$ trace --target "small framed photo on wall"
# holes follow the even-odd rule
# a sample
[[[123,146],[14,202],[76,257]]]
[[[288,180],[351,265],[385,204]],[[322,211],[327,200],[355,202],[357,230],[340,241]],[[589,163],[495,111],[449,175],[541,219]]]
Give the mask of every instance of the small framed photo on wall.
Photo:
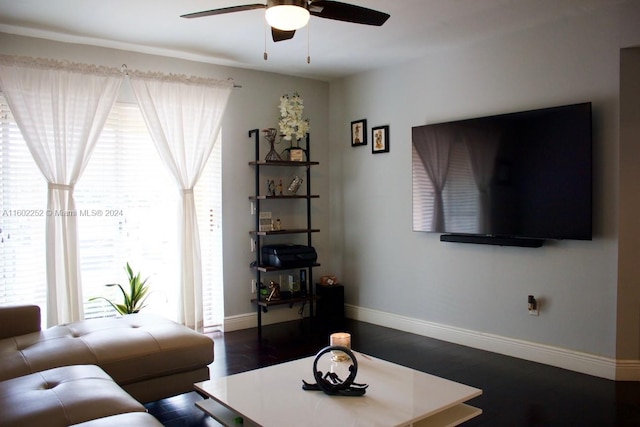
[[[389,145],[390,141],[389,136],[389,125],[374,127],[372,129],[372,152],[373,154],[389,152]]]
[[[351,146],[362,146],[367,145],[367,122],[365,118],[360,120],[352,121],[351,124]]]

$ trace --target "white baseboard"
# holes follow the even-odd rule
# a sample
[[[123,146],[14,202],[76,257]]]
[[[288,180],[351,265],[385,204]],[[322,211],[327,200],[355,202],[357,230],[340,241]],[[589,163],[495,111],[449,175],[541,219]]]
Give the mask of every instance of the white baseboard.
[[[626,381],[640,381],[640,360],[619,360],[526,341],[455,327],[351,305],[345,305],[345,315],[349,318],[436,339],[544,364],[611,380]],[[298,308],[294,307],[290,309],[285,306],[276,309],[272,308],[262,315],[262,324],[267,325],[299,319]],[[228,332],[257,327],[257,313],[253,312],[225,318],[223,331]],[[308,316],[307,306],[303,316]]]
[[[530,342],[440,324],[346,304],[345,309],[346,317],[365,322],[475,348],[515,357],[607,379],[623,381],[640,381],[640,360],[618,360]]]
[[[291,308],[285,305],[277,308],[273,307],[269,308],[268,312],[262,314],[262,326],[267,325],[300,319],[298,312],[300,308],[300,303]],[[255,312],[249,313],[224,318],[223,332],[228,332],[257,327],[257,313]],[[308,306],[305,306],[305,310],[303,314],[306,318],[309,315],[308,310]]]

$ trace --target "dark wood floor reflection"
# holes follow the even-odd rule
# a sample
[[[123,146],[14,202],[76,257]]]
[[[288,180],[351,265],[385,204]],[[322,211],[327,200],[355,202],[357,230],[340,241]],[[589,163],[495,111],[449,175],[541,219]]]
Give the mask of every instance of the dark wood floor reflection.
[[[489,427],[542,427],[553,426],[640,427],[640,382],[615,382],[565,370],[449,343],[362,322],[347,320],[341,329],[352,334],[352,346],[355,350],[435,375],[483,389],[483,395],[469,402],[483,410],[483,415],[463,425]],[[311,326],[307,321],[297,321],[264,327],[262,339],[258,340],[256,328],[213,335],[215,343],[215,360],[211,367],[211,377],[224,376],[312,355],[327,344],[329,329]],[[194,402],[201,399],[195,392],[145,405],[166,426],[219,426],[216,422],[205,416],[194,406]]]

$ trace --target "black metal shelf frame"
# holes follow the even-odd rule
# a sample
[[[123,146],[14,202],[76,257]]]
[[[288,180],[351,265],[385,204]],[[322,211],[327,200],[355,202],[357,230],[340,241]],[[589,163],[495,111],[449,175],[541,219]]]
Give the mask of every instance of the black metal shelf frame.
[[[253,129],[248,132],[249,138],[254,138],[255,146],[255,160],[248,163],[255,168],[255,194],[248,197],[255,205],[255,229],[249,233],[256,239],[255,251],[256,255],[254,267],[256,278],[256,297],[251,301],[256,304],[257,313],[258,333],[262,337],[262,314],[267,312],[267,307],[274,305],[290,304],[290,308],[296,303],[309,303],[309,315],[313,319],[314,313],[313,267],[321,265],[316,263],[310,266],[287,269],[281,269],[265,266],[261,262],[261,248],[263,244],[262,239],[267,236],[274,235],[297,234],[307,234],[307,246],[312,246],[312,234],[321,231],[311,227],[311,200],[319,197],[319,195],[311,195],[310,167],[320,163],[310,161],[310,135],[306,134],[306,161],[292,161],[286,160],[270,161],[260,160],[260,137],[258,129]],[[259,231],[260,225],[259,214],[261,210],[261,200],[286,200],[295,199],[306,200],[306,229],[297,229],[270,231]],[[262,298],[259,287],[262,280],[262,274],[277,271],[298,270],[306,269],[306,278],[307,296],[303,298],[295,298],[267,302]],[[305,167],[306,195],[293,195],[269,196],[260,194],[261,182],[261,168],[270,166]]]

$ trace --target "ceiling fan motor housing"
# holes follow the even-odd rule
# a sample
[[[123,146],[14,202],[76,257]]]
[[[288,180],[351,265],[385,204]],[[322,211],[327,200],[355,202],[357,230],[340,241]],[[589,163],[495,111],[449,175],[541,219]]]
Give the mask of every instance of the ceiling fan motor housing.
[[[286,5],[297,6],[302,8],[307,9],[308,1],[306,0],[267,0],[267,8],[269,8],[273,6],[282,6]]]

